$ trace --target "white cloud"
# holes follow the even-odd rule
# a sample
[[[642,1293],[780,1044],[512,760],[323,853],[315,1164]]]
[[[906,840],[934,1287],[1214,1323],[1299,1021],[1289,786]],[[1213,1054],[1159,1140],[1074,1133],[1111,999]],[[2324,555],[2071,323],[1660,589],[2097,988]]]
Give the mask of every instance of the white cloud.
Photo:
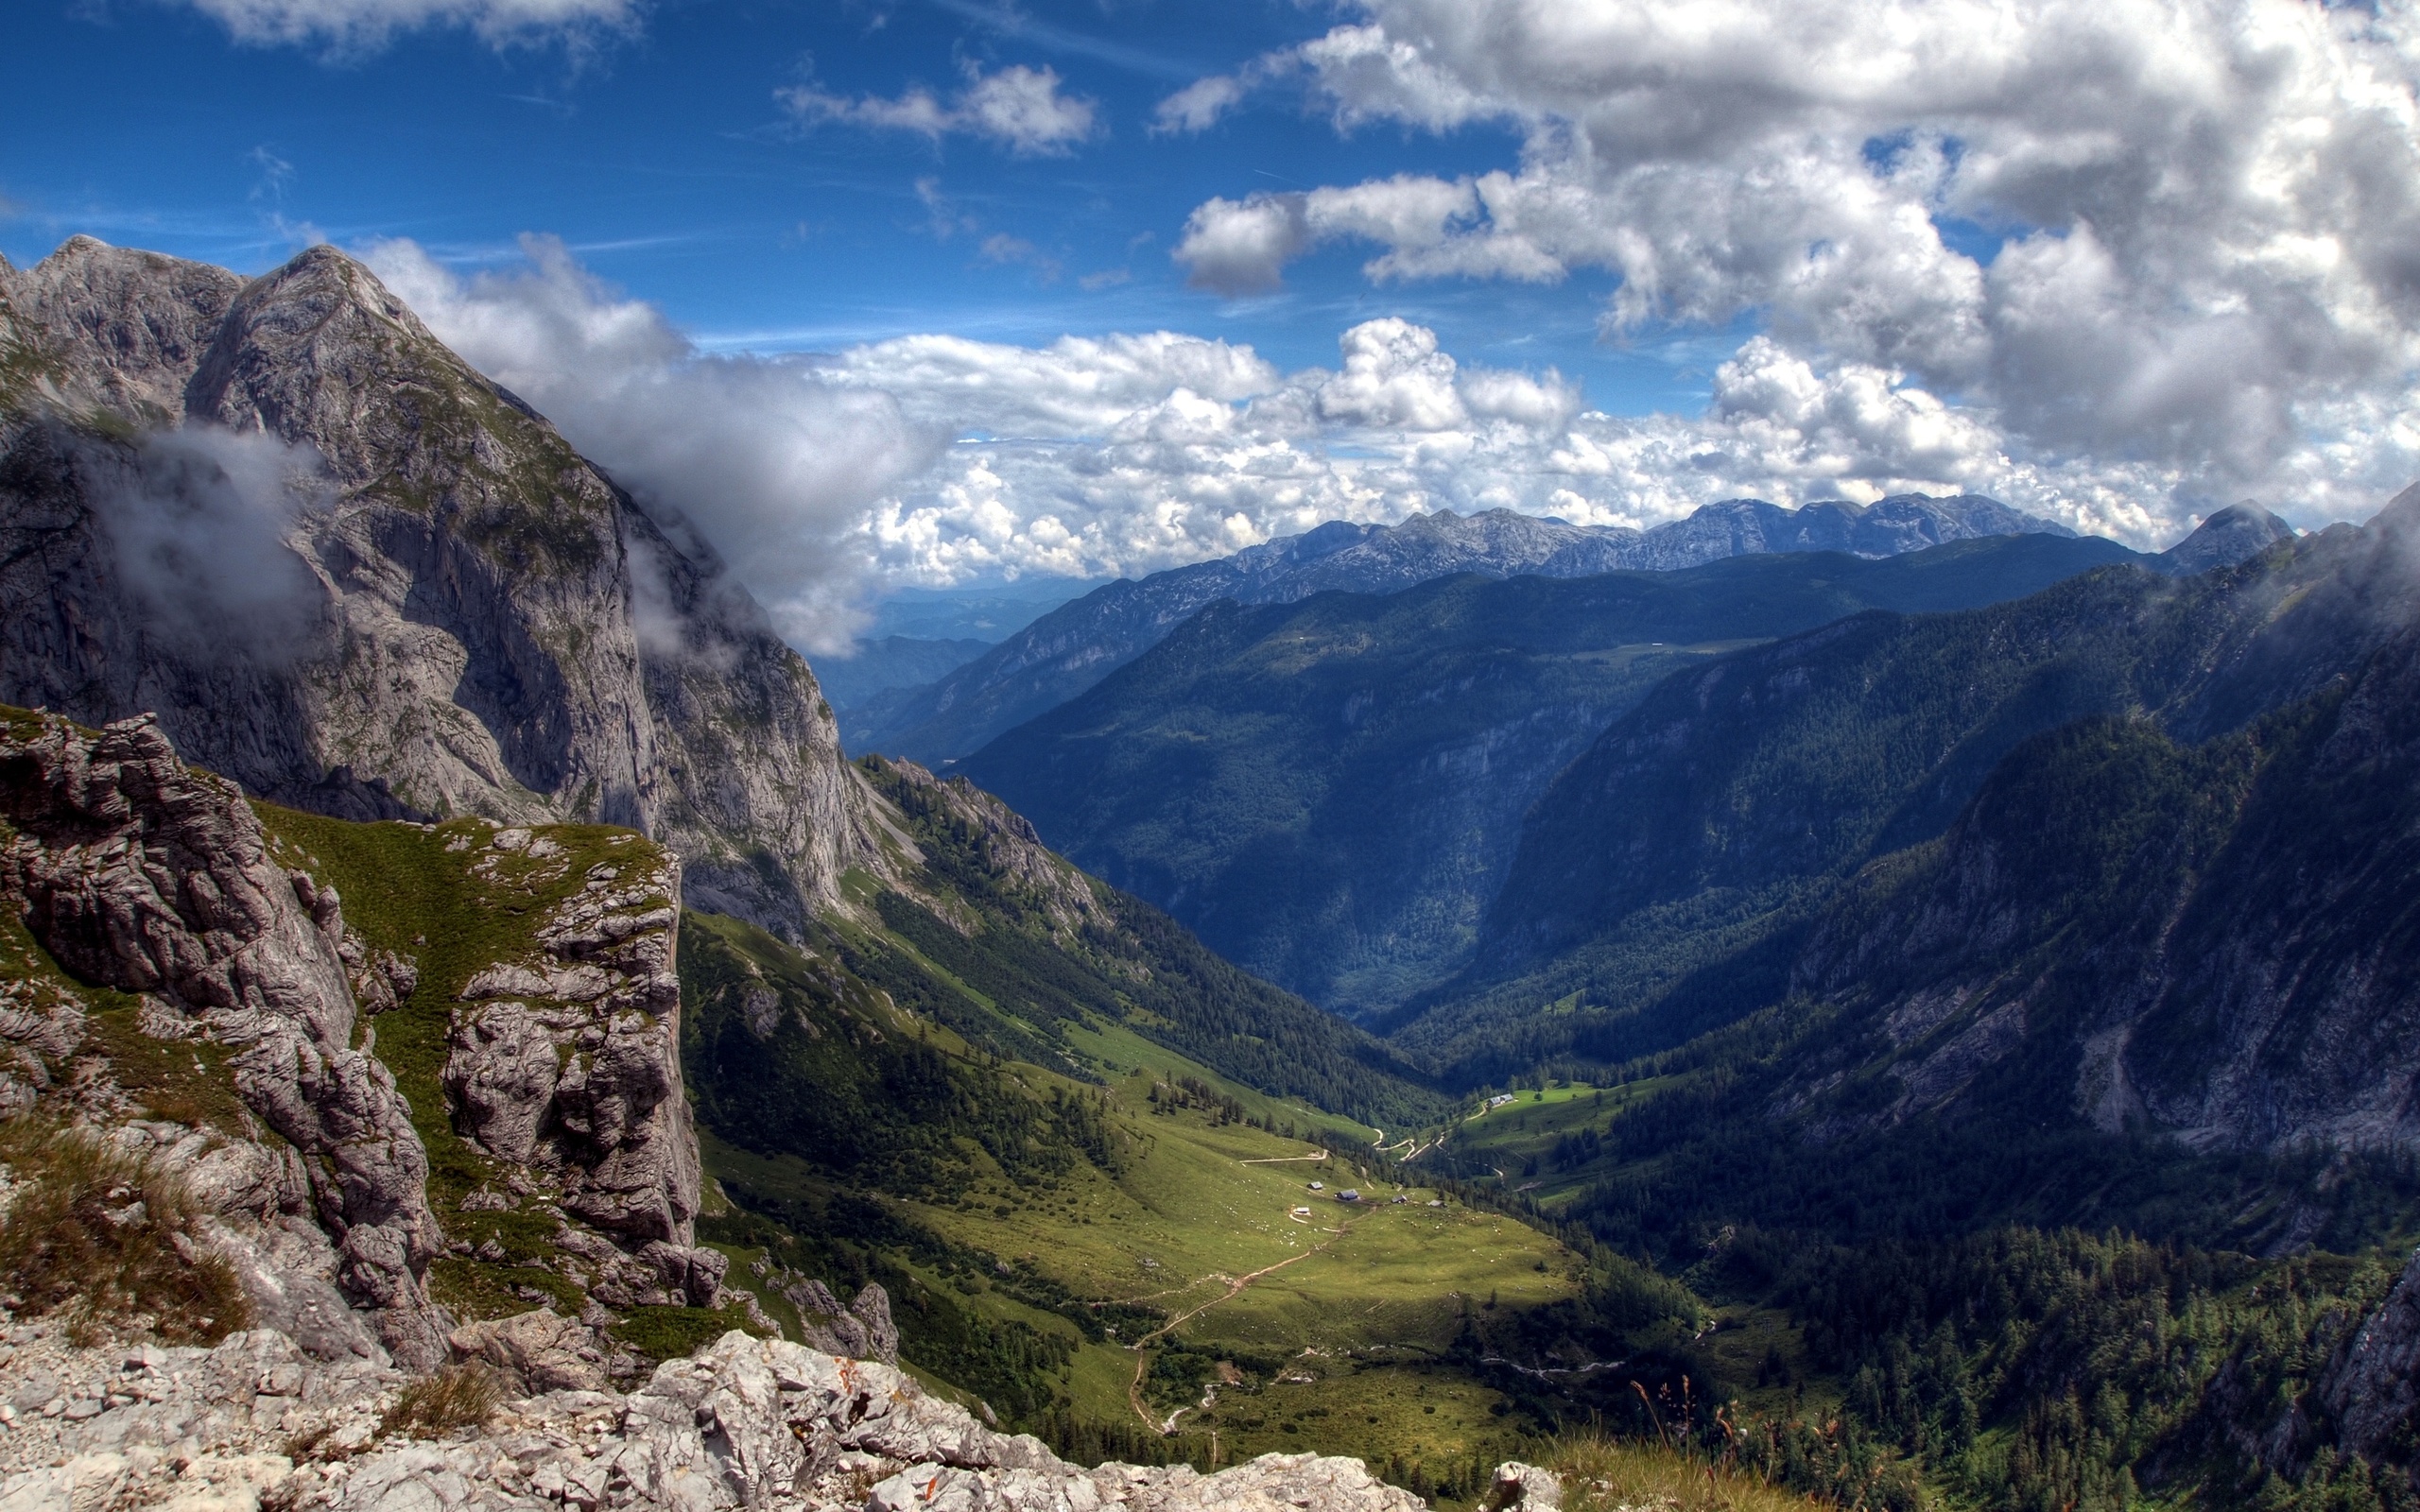
[[[1201,78],[1162,100],[1155,109],[1152,129],[1155,134],[1196,133],[1208,129],[1224,113],[1243,99],[1247,88],[1236,77],[1214,76]]]
[[[1394,317],[1361,323],[1346,332],[1340,342],[1343,369],[1321,384],[1316,393],[1320,416],[1354,427],[1434,432],[1464,425],[1469,419],[1455,387],[1456,360],[1440,351],[1434,332]]]
[[[1314,238],[1304,213],[1304,197],[1297,195],[1256,195],[1240,203],[1215,197],[1190,215],[1173,256],[1187,266],[1191,284],[1221,294],[1239,295],[1264,292],[1279,286],[1282,267],[1309,249]]]
[[[1060,94],[1061,79],[1054,69],[1011,65],[988,76],[971,62],[966,69],[964,88],[947,104],[924,87],[912,88],[895,98],[836,95],[808,83],[776,90],[776,99],[801,122],[810,125],[833,122],[922,134],[935,141],[955,133],[997,141],[1018,155],[1063,155],[1097,133],[1097,106],[1090,99]]]
[[[868,564],[854,542],[864,512],[875,499],[932,464],[944,437],[911,421],[884,392],[826,382],[804,362],[702,355],[650,305],[623,298],[578,267],[559,241],[526,237],[527,268],[462,280],[408,241],[369,248],[365,259],[437,334],[468,361],[528,401],[558,424],[571,442],[662,514],[683,517],[718,550],[733,574],[764,601],[787,638],[812,649],[843,644],[853,627]]]
[[[238,41],[259,44],[318,44],[344,54],[380,48],[398,34],[428,26],[466,26],[493,46],[565,39],[576,43],[635,29],[644,12],[643,0],[186,0],[190,5],[224,24]]]
[[[145,629],[205,664],[239,655],[282,662],[308,642],[328,598],[286,538],[332,495],[321,456],[308,447],[288,446],[273,436],[198,426],[146,434],[132,453],[130,467],[106,469],[93,493],[122,579],[145,610]]]
[[[1603,328],[1616,340],[1670,323],[1720,327],[1746,317],[1815,373],[1897,372],[1918,390],[1960,396],[2037,466],[2097,455],[2121,472],[2141,463],[2208,497],[2315,487],[2310,457],[2361,442],[2326,428],[2358,416],[2390,453],[2420,350],[2420,31],[2405,5],[2326,7],[2293,0],[1353,0],[1359,16],[1309,43],[1250,64],[1236,80],[1305,73],[1342,129],[1380,123],[1439,132],[1479,120],[1509,123],[1526,138],[1517,163],[1455,178],[1414,175],[1200,205],[1174,253],[1199,285],[1233,295],[1274,288],[1286,263],[1325,241],[1374,245],[1371,278],[1492,277],[1551,281],[1586,267],[1617,275]],[[1204,85],[1166,118],[1185,126],[1241,98]],[[2375,456],[2332,483],[2341,491],[2367,485]]]
[[[1034,348],[922,334],[785,362],[704,357],[653,308],[596,284],[552,241],[530,239],[526,269],[462,280],[406,243],[375,249],[371,261],[444,339],[558,421],[570,438],[646,499],[682,511],[802,645],[821,650],[847,637],[856,609],[881,583],[943,585],[1002,575],[1134,576],[1215,556],[1334,519],[1393,523],[1416,512],[1505,507],[1591,524],[1651,526],[1723,497],[1755,496],[1783,504],[1970,490],[2146,548],[2170,544],[2214,502],[2194,491],[2198,474],[2176,460],[2029,450],[1990,405],[1948,401],[1902,366],[1809,356],[1778,335],[1754,336],[1717,369],[1704,414],[1620,417],[1588,409],[1578,387],[1555,372],[1512,372],[1460,363],[1429,329],[1400,318],[1365,321],[1340,334],[1335,365],[1283,373],[1247,346],[1167,332],[1064,338]],[[2395,398],[2339,402],[2322,428],[2364,441],[2299,447],[2273,469],[2278,490],[2261,495],[2303,524],[2365,515],[2420,467],[2420,432]],[[2088,248],[2045,286],[2073,296],[2096,275]]]

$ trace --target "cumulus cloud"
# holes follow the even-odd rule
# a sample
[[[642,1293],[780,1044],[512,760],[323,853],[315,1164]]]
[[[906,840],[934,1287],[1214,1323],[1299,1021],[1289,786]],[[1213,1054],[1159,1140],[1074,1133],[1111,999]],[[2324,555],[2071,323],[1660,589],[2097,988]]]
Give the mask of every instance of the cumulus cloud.
[[[996,141],[1019,156],[1064,155],[1097,132],[1097,104],[1087,98],[1061,94],[1061,77],[1052,68],[1011,65],[988,76],[969,62],[962,90],[947,104],[926,88],[912,88],[893,99],[870,95],[852,97],[830,94],[810,83],[776,90],[776,99],[803,125],[836,123],[920,134],[935,141],[956,133]]]
[[[1259,194],[1240,202],[1214,197],[1190,215],[1172,257],[1188,268],[1188,281],[1195,286],[1232,296],[1266,292],[1280,285],[1283,266],[1310,249],[1314,239],[1301,194]]]
[[[635,29],[643,13],[643,0],[187,0],[193,7],[224,24],[237,40],[257,44],[317,44],[340,52],[368,51],[384,45],[397,34],[428,26],[465,26],[493,46],[565,39],[576,43]]]
[[[1426,327],[1385,318],[1342,332],[1336,365],[1280,376],[1247,349],[1167,334],[1024,348],[926,335],[860,347],[830,358],[831,381],[882,387],[908,411],[961,436],[935,469],[878,501],[860,535],[886,579],[936,585],[1002,575],[1133,576],[1224,553],[1335,518],[1392,524],[1415,512],[1505,507],[1594,524],[1651,526],[1723,497],[1756,496],[1789,505],[1842,497],[1866,503],[1898,491],[1981,491],[2074,525],[2148,546],[2165,545],[2190,527],[2175,468],[2142,462],[2046,464],[2018,457],[1988,413],[1945,402],[1898,371],[1865,363],[1817,368],[1768,336],[1753,339],[1716,373],[1713,403],[1703,416],[1618,417],[1586,409],[1578,387],[1560,376],[1461,365]]]
[[[1671,324],[1724,325],[1745,316],[1827,383],[1858,387],[1860,373],[1897,373],[1917,391],[1956,395],[2037,466],[2085,455],[2153,469],[2207,497],[2303,488],[2344,420],[2402,424],[2400,395],[2420,356],[2420,35],[2400,7],[2324,7],[2294,0],[1977,0],[1669,4],[1663,0],[1356,0],[1354,20],[1234,77],[1301,73],[1342,129],[1378,123],[1435,131],[1493,120],[1523,133],[1519,161],[1484,174],[1418,175],[1201,204],[1174,252],[1198,285],[1235,295],[1275,287],[1287,263],[1326,241],[1371,245],[1374,280],[1454,276],[1551,280],[1589,267],[1617,276],[1602,327],[1616,340]],[[1163,121],[1189,129],[1234,106],[1243,91],[1207,81],[1169,101]]]
[[[651,305],[623,297],[581,269],[557,240],[525,238],[526,267],[463,279],[406,240],[368,248],[368,262],[442,339],[476,367],[531,403],[661,518],[685,524],[711,543],[795,644],[820,650],[847,643],[869,565],[856,538],[867,507],[906,479],[929,468],[946,438],[911,421],[889,395],[861,386],[835,385],[804,362],[703,355]]]
[[[1427,327],[1393,317],[1340,332],[1334,363],[1287,373],[1245,345],[1163,331],[1019,346],[942,335],[908,335],[813,357],[774,361],[705,357],[655,309],[596,283],[553,241],[530,239],[526,267],[464,280],[404,242],[374,249],[371,261],[458,352],[529,400],[661,514],[678,513],[770,608],[794,644],[827,651],[846,642],[863,600],[884,584],[939,586],[1025,576],[1130,576],[1216,556],[1336,519],[1392,524],[1417,512],[1503,507],[1588,524],[1648,527],[1724,497],[1869,502],[1898,491],[1978,492],[2147,549],[2169,545],[2194,524],[2194,472],[2172,458],[2047,453],[2025,444],[1990,404],[1944,397],[1903,366],[1809,355],[1777,334],[1754,336],[1716,370],[1703,414],[1622,417],[1588,408],[1579,387],[1553,370],[1513,371],[1461,362]],[[2332,433],[2377,438],[2361,448],[2304,446],[2279,466],[2273,501],[2300,522],[2364,516],[2420,467],[2420,435],[2389,400],[2343,401],[2324,420]]]

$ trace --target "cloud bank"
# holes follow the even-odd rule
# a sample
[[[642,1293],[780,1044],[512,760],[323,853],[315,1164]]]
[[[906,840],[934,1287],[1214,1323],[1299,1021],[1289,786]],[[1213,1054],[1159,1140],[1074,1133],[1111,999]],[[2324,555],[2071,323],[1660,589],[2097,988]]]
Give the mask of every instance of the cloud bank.
[[[847,643],[873,563],[864,553],[860,524],[874,501],[932,465],[946,437],[913,421],[886,392],[828,382],[804,362],[702,354],[651,305],[625,298],[580,268],[558,240],[525,239],[526,267],[463,279],[406,240],[366,248],[365,259],[445,342],[473,365],[527,400],[661,518],[684,523],[710,542],[795,644],[821,650]]]
[[[528,238],[523,268],[463,279],[406,242],[370,249],[369,261],[457,352],[530,401],[660,514],[684,518],[770,610],[792,643],[824,651],[847,643],[865,599],[885,585],[943,586],[1035,575],[1133,576],[1212,557],[1335,519],[1393,523],[1416,512],[1505,507],[1585,523],[1650,526],[1725,497],[1873,500],[1900,491],[1975,491],[2145,548],[2169,545],[2195,523],[2191,469],[2171,458],[2040,452],[2013,436],[1991,406],[1946,400],[1897,365],[1806,355],[1779,335],[1755,335],[1718,369],[1703,414],[1621,417],[1588,408],[1582,389],[1558,372],[1496,369],[1459,361],[1427,328],[1401,318],[1370,319],[1340,333],[1336,363],[1286,373],[1244,345],[1162,331],[1016,346],[940,335],[908,335],[814,357],[773,360],[704,355],[654,308],[596,281],[552,239]],[[2301,521],[2366,516],[2399,482],[2364,488],[2360,478],[2420,467],[2413,433],[2400,430],[2359,452],[2315,444],[2293,455],[2279,502],[2301,502]]]
[[[2411,419],[2403,396],[2420,364],[2420,34],[2406,6],[2328,7],[2290,0],[1818,0],[1785,6],[1733,0],[1356,0],[1354,21],[1231,75],[1200,81],[1163,104],[1161,129],[1204,129],[1270,78],[1300,80],[1343,131],[1376,125],[1432,133],[1489,121],[1521,132],[1519,162],[1476,176],[1403,175],[1294,193],[1210,198],[1194,211],[1175,255],[1197,285],[1232,295],[1274,288],[1288,263],[1327,243],[1374,248],[1365,270],[1376,282],[1449,277],[1555,282],[1585,267],[1618,277],[1600,323],[1607,337],[1755,317],[1767,333],[1734,360],[1743,373],[1794,361],[1840,393],[1883,382],[1961,400],[1960,413],[2036,461],[2090,455],[2206,501],[2252,491],[2288,502],[2333,488],[2372,496],[2409,480]]]
[[[328,595],[287,539],[332,493],[320,456],[307,446],[289,446],[271,436],[197,426],[146,434],[133,450],[131,466],[105,473],[92,493],[122,581],[144,610],[146,629],[204,665],[242,657],[281,663],[311,641]]]

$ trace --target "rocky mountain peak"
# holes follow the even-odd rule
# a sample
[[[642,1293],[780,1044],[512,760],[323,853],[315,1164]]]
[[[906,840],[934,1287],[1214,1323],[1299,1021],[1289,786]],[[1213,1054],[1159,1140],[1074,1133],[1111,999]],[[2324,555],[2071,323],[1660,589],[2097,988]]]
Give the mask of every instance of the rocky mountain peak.
[[[36,266],[0,279],[0,396],[19,396],[0,411],[0,697],[99,724],[151,711],[185,755],[279,802],[352,817],[482,816],[511,823],[586,818],[638,828],[675,848],[702,901],[789,935],[816,909],[841,904],[838,877],[853,865],[883,871],[876,798],[843,762],[830,711],[805,664],[711,558],[678,543],[536,412],[465,364],[365,266],[331,247],[312,248],[259,279],[77,237]]]
[[[105,408],[136,424],[173,424],[184,418],[185,387],[246,281],[234,272],[148,252],[117,248],[79,234],[27,270],[0,272],[0,298],[11,308],[15,320],[40,331],[65,378],[68,402]]]
[[[2174,572],[2187,576],[2243,561],[2277,542],[2295,539],[2295,530],[2280,517],[2256,503],[2246,501],[2212,512],[2186,538],[2160,555]]]
[[[899,699],[860,744],[886,753],[934,762],[965,758],[1003,732],[1084,692],[1163,640],[1177,625],[1221,597],[1251,605],[1296,602],[1325,591],[1388,594],[1463,572],[1497,578],[1526,575],[1572,579],[1619,571],[1672,571],[1744,555],[1833,550],[1874,559],[1986,535],[2073,535],[2066,527],[1980,496],[1934,497],[1911,494],[1891,497],[1867,507],[1832,500],[1792,509],[1752,498],[1719,501],[1652,529],[1582,524],[1497,507],[1463,516],[1443,508],[1390,525],[1333,522],[1220,558],[1104,585],[1038,619],[995,647],[927,687]]]

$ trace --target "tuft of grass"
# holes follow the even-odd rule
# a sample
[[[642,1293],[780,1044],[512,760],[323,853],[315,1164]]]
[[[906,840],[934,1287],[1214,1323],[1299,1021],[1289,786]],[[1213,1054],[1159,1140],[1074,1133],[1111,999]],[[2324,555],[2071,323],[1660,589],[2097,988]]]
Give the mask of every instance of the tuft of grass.
[[[501,1406],[505,1399],[504,1386],[493,1371],[475,1362],[449,1367],[407,1383],[383,1416],[378,1432],[380,1437],[441,1438],[458,1431],[481,1427]]]
[[[685,1357],[735,1329],[751,1332],[758,1332],[749,1326],[743,1308],[714,1310],[683,1306],[640,1306],[628,1309],[621,1320],[611,1328],[612,1334],[647,1358],[657,1362]]]
[[[78,1344],[97,1344],[114,1327],[147,1314],[153,1333],[172,1343],[213,1343],[250,1323],[250,1310],[236,1273],[226,1260],[204,1247],[194,1234],[199,1213],[183,1183],[148,1157],[132,1155],[83,1128],[65,1128],[27,1119],[0,1129],[0,1156],[17,1186],[0,1221],[0,1284],[20,1297],[28,1314],[63,1315]]]
[[[1565,1512],[1805,1512],[1836,1504],[1788,1490],[1727,1455],[1710,1455],[1687,1447],[1672,1448],[1657,1442],[1626,1440],[1597,1433],[1579,1433],[1556,1439],[1536,1455],[1564,1480]]]

